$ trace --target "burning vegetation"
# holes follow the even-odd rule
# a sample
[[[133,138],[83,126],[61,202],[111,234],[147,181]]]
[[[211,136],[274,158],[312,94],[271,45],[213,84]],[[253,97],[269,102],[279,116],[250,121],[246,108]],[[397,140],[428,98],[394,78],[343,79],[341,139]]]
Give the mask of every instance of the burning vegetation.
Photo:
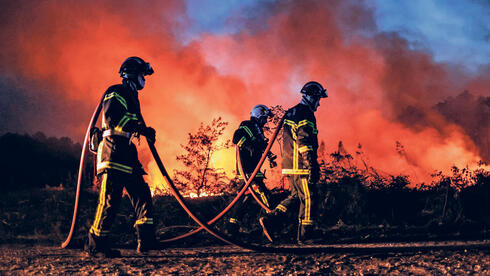
[[[372,8],[357,1],[277,1],[263,8],[258,17],[255,10],[237,19],[247,27],[233,34],[204,34],[185,44],[178,37],[190,22],[182,1],[156,1],[143,5],[124,0],[114,5],[109,1],[104,3],[4,1],[0,15],[3,24],[0,30],[1,59],[0,98],[0,133],[2,189],[9,191],[35,187],[52,186],[72,190],[81,146],[66,138],[45,138],[62,135],[80,141],[95,102],[109,85],[120,82],[117,72],[123,57],[138,55],[151,62],[155,70],[140,98],[145,117],[157,133],[156,146],[185,194],[194,196],[232,193],[236,191],[234,149],[226,148],[231,128],[247,117],[251,107],[257,104],[292,106],[298,102],[300,85],[313,78],[325,84],[330,96],[317,111],[319,138],[323,142],[320,152],[324,222],[330,225],[358,223],[412,225],[417,219],[425,223],[475,221],[488,226],[488,212],[479,205],[488,194],[490,118],[490,76],[488,66],[468,73],[457,66],[436,62],[430,53],[411,44],[396,33],[385,33],[377,29]],[[165,185],[143,142],[139,152],[156,200],[166,194]],[[266,183],[277,191],[288,187],[277,170],[268,170]],[[86,166],[85,187],[92,187],[93,167]],[[41,129],[48,135],[19,135],[10,133],[34,133]],[[281,150],[279,140],[273,151],[280,156]],[[281,107],[273,109],[279,117]]]
[[[417,186],[412,185],[408,175],[391,175],[380,172],[363,159],[362,146],[351,154],[340,142],[336,151],[329,153],[322,150],[322,176],[320,190],[320,223],[327,231],[328,240],[336,241],[347,240],[424,239],[432,237],[461,238],[481,238],[488,234],[490,215],[487,202],[490,195],[490,172],[483,167],[473,169],[452,167],[449,174],[437,172],[433,175],[432,182]],[[2,186],[1,215],[4,219],[0,221],[0,232],[3,239],[11,241],[33,239],[57,242],[63,238],[69,227],[67,220],[71,214],[75,179],[80,147],[66,139],[47,138],[40,134],[33,136],[9,134],[0,137],[0,148],[5,154],[1,158],[1,163],[8,171],[2,170],[2,179],[7,180]],[[157,214],[159,234],[164,238],[179,234],[180,228],[194,227],[194,223],[185,214],[172,197],[157,192],[153,198]],[[84,186],[85,190],[82,203],[80,228],[77,239],[84,239],[96,205],[97,197],[90,184],[92,168],[88,168]],[[189,202],[202,218],[211,218],[223,208],[233,195],[222,194],[194,199]],[[261,233],[256,220],[260,207],[253,205],[244,219],[245,231],[251,235],[243,237],[252,241],[260,241]],[[126,226],[131,224],[132,216],[122,216],[116,221],[115,232],[120,233],[120,242],[131,243],[132,231]],[[33,164],[12,162],[14,145],[27,151],[15,151],[16,158],[36,160],[50,160],[72,165],[54,168],[40,161]],[[218,185],[210,179],[208,189],[201,190],[201,195],[236,191],[225,181]],[[42,177],[30,178],[24,173],[26,169],[36,171],[36,167]],[[279,187],[274,190],[274,197],[277,201],[287,195]],[[129,212],[131,205],[126,196],[122,203],[122,212]],[[284,235],[281,240],[285,242],[295,238]],[[183,190],[189,195],[196,190]],[[188,241],[198,243],[200,238]],[[294,213],[290,219],[295,220]]]
[[[354,151],[348,151],[341,140],[338,144],[334,151],[328,152],[324,141],[321,141],[318,153],[321,172],[320,185],[325,187],[346,179],[369,189],[431,190],[440,187],[448,187],[460,191],[470,187],[484,184],[490,172],[488,164],[482,160],[476,165],[459,167],[455,165],[443,170],[432,170],[423,182],[417,176],[415,171],[399,174],[392,174],[378,168],[369,159],[369,155],[359,142]],[[6,134],[0,137],[0,149],[4,152],[1,162],[2,166],[1,177],[7,180],[3,186],[6,191],[22,188],[53,186],[71,187],[75,183],[80,149],[80,144],[75,144],[68,138],[47,137],[41,132],[31,135]],[[229,123],[218,117],[207,124],[203,122],[196,132],[188,134],[187,144],[181,146],[186,152],[176,157],[184,166],[179,169],[174,169],[174,179],[183,194],[190,197],[209,196],[236,193],[238,186],[238,181],[234,170],[227,174],[224,169],[216,166],[216,159],[233,166],[236,158],[231,153],[234,149],[229,139],[223,137]],[[149,167],[148,181],[153,195],[169,195],[163,179],[154,168]],[[268,171],[266,183],[269,187],[280,190],[289,187],[276,168]],[[276,116],[271,118],[265,129],[266,134],[273,132],[277,122],[284,110],[280,105],[273,107]],[[94,176],[93,159],[87,158],[84,176],[85,188]],[[409,159],[410,153],[400,141],[394,141],[394,149],[400,159]],[[282,152],[280,134],[274,150]],[[34,179],[21,172],[26,170],[36,172]],[[98,181],[93,182],[97,190]],[[32,162],[21,162],[21,160],[31,160]],[[40,160],[53,160],[48,163]],[[21,181],[16,178],[21,177]]]
[[[490,216],[488,205],[490,194],[490,172],[483,163],[477,169],[451,167],[448,173],[438,171],[433,174],[431,182],[413,183],[409,175],[392,175],[376,169],[367,159],[361,144],[352,153],[340,142],[334,152],[326,151],[324,143],[319,152],[322,172],[320,191],[319,221],[326,232],[327,241],[378,240],[444,238],[483,238],[489,234]],[[10,241],[44,240],[58,243],[69,229],[67,221],[71,214],[80,146],[65,138],[59,139],[47,137],[41,134],[29,135],[6,134],[0,137],[0,149],[4,153],[0,158],[3,169],[0,176],[4,180],[2,188],[0,231],[2,239]],[[182,228],[196,227],[171,196],[159,191],[154,193],[153,199],[158,220],[157,229],[162,239],[181,234]],[[236,187],[232,186],[233,178],[216,182],[210,176],[207,186],[200,191],[202,197],[190,200],[190,204],[201,218],[212,218],[225,206],[234,195]],[[87,233],[97,200],[97,187],[92,186],[93,167],[87,166],[83,186],[85,190],[81,205],[80,226],[76,239],[80,242]],[[251,234],[243,238],[261,242],[261,233],[256,220],[260,207],[253,205],[243,220],[244,232]],[[132,230],[126,226],[133,224],[131,215],[118,217],[114,226],[115,232],[119,233],[121,243],[132,243]],[[225,125],[223,121],[217,119],[210,124],[203,124],[202,131],[207,132],[214,127]],[[274,200],[279,200],[287,194],[282,190],[283,186],[274,188]],[[130,213],[131,205],[127,197],[122,201],[121,212]],[[200,236],[188,242],[206,243],[211,241]],[[283,234],[281,242],[288,242],[296,238]],[[197,190],[183,188],[183,193],[189,195]],[[39,173],[34,177],[24,174],[26,170]],[[52,167],[57,161],[65,166]],[[16,160],[31,160],[34,162],[16,162]],[[284,233],[293,233],[290,229],[284,229]],[[51,160],[49,164],[40,160]],[[292,213],[290,219],[297,220]],[[401,144],[397,150],[402,151]]]
[[[190,22],[183,1],[150,2],[140,5],[130,1],[118,1],[117,5],[68,1],[62,3],[25,1],[5,2],[1,11],[2,25],[0,32],[1,57],[0,100],[0,126],[2,132],[33,133],[42,130],[49,136],[69,136],[80,142],[90,114],[102,92],[110,85],[119,82],[117,71],[123,57],[138,55],[151,62],[155,70],[139,99],[149,124],[157,130],[157,146],[169,168],[183,171],[184,165],[174,158],[186,153],[181,146],[188,138],[187,131],[199,128],[199,124],[220,116],[233,127],[248,116],[248,110],[257,104],[292,106],[299,101],[299,87],[308,80],[315,79],[325,84],[330,96],[317,111],[319,139],[325,141],[327,152],[335,152],[339,140],[354,155],[355,147],[360,143],[365,154],[365,161],[379,171],[394,175],[409,175],[412,185],[431,182],[430,174],[434,171],[449,173],[452,166],[475,170],[480,160],[489,161],[489,70],[486,66],[472,73],[463,71],[457,66],[436,62],[430,53],[413,45],[395,33],[384,33],[377,29],[372,8],[358,1],[277,1],[261,8],[260,16],[254,11],[245,10],[237,20],[247,27],[234,34],[203,34],[189,43],[182,43],[179,36]],[[228,178],[232,177],[234,168],[232,150],[216,153],[212,168],[223,168]],[[158,176],[152,173],[156,167],[148,151],[144,150],[139,153],[143,164],[159,184]],[[222,137],[231,137],[228,128]],[[297,20],[308,14],[308,20]]]

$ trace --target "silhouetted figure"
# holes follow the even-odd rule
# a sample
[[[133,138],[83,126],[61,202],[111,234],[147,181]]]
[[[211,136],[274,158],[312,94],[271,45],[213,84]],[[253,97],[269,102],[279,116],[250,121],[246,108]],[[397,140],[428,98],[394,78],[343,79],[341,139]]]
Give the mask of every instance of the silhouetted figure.
[[[259,162],[264,151],[267,146],[268,141],[263,132],[263,128],[269,118],[272,114],[268,107],[264,105],[256,105],[251,112],[251,118],[242,122],[239,127],[234,133],[233,139],[233,143],[237,145],[239,149],[240,158],[243,170],[242,172],[237,159],[237,171],[240,178],[240,186],[246,185],[244,175],[249,178]],[[247,206],[251,200],[254,200],[250,194],[246,194],[241,202],[234,205],[230,213],[228,228],[228,233],[235,236],[239,231],[239,225],[240,221],[247,212]],[[272,208],[271,199],[271,193],[264,184],[264,174],[259,171],[254,178],[250,186],[252,190],[266,207]],[[276,156],[269,151],[268,157],[271,168],[277,166],[275,161]]]
[[[301,102],[286,112],[283,127],[283,147],[282,174],[288,177],[291,188],[290,195],[280,203],[276,207],[273,212],[267,214],[259,219],[260,223],[267,238],[272,242],[274,241],[274,234],[279,228],[283,222],[290,207],[299,200],[300,205],[299,210],[299,220],[297,238],[298,244],[309,243],[317,236],[317,232],[314,227],[317,208],[317,183],[319,179],[319,166],[317,160],[318,140],[317,136],[318,132],[314,113],[320,104],[320,99],[327,97],[326,91],[320,83],[312,81],[305,84],[301,90],[302,96]]]
[[[138,98],[138,91],[144,88],[146,75],[150,75],[154,72],[149,63],[138,57],[130,57],[123,62],[120,69],[120,75],[123,79],[121,84],[114,85],[108,88],[103,99],[102,134],[103,138],[97,149],[97,172],[102,178],[99,201],[93,224],[89,231],[88,253],[93,256],[116,257],[120,255],[119,251],[112,249],[108,241],[108,235],[121,201],[123,187],[126,188],[137,218],[135,225],[138,238],[137,252],[141,253],[146,251],[154,245],[155,239],[154,235],[152,201],[151,194],[148,184],[144,182],[143,176],[145,173],[138,159],[137,150],[131,139],[139,135],[145,135],[151,142],[155,142],[155,130],[149,127],[144,126],[141,119],[140,106]]]

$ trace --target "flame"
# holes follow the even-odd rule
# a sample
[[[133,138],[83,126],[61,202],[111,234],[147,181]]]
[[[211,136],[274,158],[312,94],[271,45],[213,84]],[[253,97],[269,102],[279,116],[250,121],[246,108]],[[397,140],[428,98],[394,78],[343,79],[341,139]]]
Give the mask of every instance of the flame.
[[[221,194],[209,193],[205,192],[201,192],[199,195],[195,193],[191,193],[187,196],[185,197],[193,198],[206,197],[219,195]]]
[[[147,86],[139,95],[146,123],[157,130],[157,147],[168,170],[183,169],[174,157],[183,153],[180,145],[186,142],[187,133],[199,125],[220,116],[230,123],[226,137],[230,137],[240,121],[248,119],[250,110],[255,104],[280,105],[287,109],[298,103],[300,98],[298,91],[305,82],[314,79],[326,85],[330,97],[323,100],[316,114],[320,140],[326,141],[328,152],[334,151],[339,140],[348,148],[354,148],[361,142],[371,165],[390,173],[408,173],[417,177],[417,181],[426,181],[433,170],[449,170],[452,165],[473,166],[489,151],[488,142],[475,139],[468,130],[440,115],[432,106],[467,89],[477,95],[490,96],[490,75],[486,67],[472,76],[448,65],[436,63],[429,54],[409,47],[409,43],[394,33],[389,34],[377,32],[372,10],[361,3],[348,1],[281,1],[271,4],[260,19],[254,17],[245,30],[233,35],[203,35],[188,45],[181,44],[176,33],[183,32],[189,23],[183,1],[157,1],[143,4],[122,0],[116,4],[98,3],[17,1],[4,7],[0,39],[2,48],[0,70],[20,99],[7,107],[18,119],[2,118],[2,124],[19,132],[47,131],[49,135],[67,135],[81,139],[90,115],[100,95],[110,85],[120,82],[117,72],[121,62],[128,56],[137,55],[149,61],[155,69],[155,74],[147,78]],[[147,178],[153,192],[166,191],[165,184],[146,147],[141,145],[140,158],[149,174]],[[224,168],[229,177],[235,168],[234,150],[224,150],[213,155],[212,166]],[[475,123],[477,136],[488,137],[488,124]],[[396,150],[395,141],[404,145],[407,155],[401,156]]]
[[[236,149],[233,148],[229,149],[223,149],[216,152],[215,152],[211,158],[211,166],[212,168],[223,169],[228,177],[230,178],[234,177],[236,165],[235,164],[235,150]]]

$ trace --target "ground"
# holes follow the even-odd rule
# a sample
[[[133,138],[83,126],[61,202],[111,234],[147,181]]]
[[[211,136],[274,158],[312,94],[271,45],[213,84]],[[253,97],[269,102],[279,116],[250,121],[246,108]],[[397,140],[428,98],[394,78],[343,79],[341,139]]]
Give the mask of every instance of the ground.
[[[157,251],[151,251],[147,256],[139,256],[131,249],[121,249],[123,258],[107,259],[99,259],[86,256],[80,249],[62,249],[57,246],[6,244],[0,246],[0,275],[49,274],[78,274],[82,275],[95,274],[127,275],[208,274],[280,275],[287,274],[297,275],[312,274],[347,274],[362,275],[375,274],[426,275],[463,274],[474,273],[484,275],[490,275],[490,241],[480,241],[475,243],[471,242],[436,244],[430,243],[402,245],[390,244],[319,246],[312,247],[312,253],[260,253],[231,246],[216,246],[192,248],[169,248]]]

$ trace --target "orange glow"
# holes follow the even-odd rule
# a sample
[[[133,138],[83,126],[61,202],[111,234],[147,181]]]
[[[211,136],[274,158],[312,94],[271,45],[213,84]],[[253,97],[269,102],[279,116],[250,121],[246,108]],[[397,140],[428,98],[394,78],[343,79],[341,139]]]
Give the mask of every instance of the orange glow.
[[[92,3],[33,1],[8,19],[11,29],[0,34],[9,44],[2,55],[5,59],[0,69],[8,68],[21,78],[42,83],[51,88],[48,96],[59,105],[76,102],[83,106],[85,121],[67,122],[69,133],[59,133],[81,138],[96,102],[108,86],[120,82],[117,72],[122,61],[128,56],[137,55],[149,61],[155,69],[155,74],[147,78],[147,86],[139,95],[146,123],[157,130],[157,147],[169,173],[183,168],[174,158],[183,152],[179,144],[185,143],[188,132],[220,115],[230,123],[225,136],[229,139],[242,120],[248,119],[250,110],[255,104],[280,105],[287,109],[300,101],[299,89],[306,81],[317,80],[327,87],[329,98],[323,100],[316,115],[320,139],[326,142],[328,152],[334,151],[339,140],[352,151],[360,142],[371,165],[386,172],[410,174],[416,182],[427,181],[434,170],[450,170],[451,165],[474,166],[481,158],[479,149],[461,128],[449,122],[430,108],[437,102],[462,92],[459,88],[466,85],[479,95],[490,95],[490,73],[473,79],[451,80],[444,65],[435,63],[428,54],[410,49],[404,41],[395,35],[383,34],[372,38],[344,31],[338,22],[347,14],[341,8],[341,0],[325,6],[311,0],[279,3],[263,29],[231,35],[206,35],[186,46],[181,45],[173,33],[177,14],[184,28],[187,23],[183,1],[158,1],[142,4],[131,1],[118,1],[116,5],[99,5]],[[147,178],[153,192],[166,191],[163,179],[143,142],[139,147],[141,160],[149,174]],[[235,149],[219,151],[212,158],[212,167],[224,168],[230,178],[235,170]],[[361,8],[355,10],[366,22],[349,21],[353,28],[375,29],[370,10]],[[413,117],[402,112],[409,106],[422,110],[426,116],[413,124],[400,121],[403,116]],[[406,149],[406,156],[400,156],[395,149],[396,140]],[[70,118],[70,110],[58,115]],[[452,86],[459,80],[459,87]]]

